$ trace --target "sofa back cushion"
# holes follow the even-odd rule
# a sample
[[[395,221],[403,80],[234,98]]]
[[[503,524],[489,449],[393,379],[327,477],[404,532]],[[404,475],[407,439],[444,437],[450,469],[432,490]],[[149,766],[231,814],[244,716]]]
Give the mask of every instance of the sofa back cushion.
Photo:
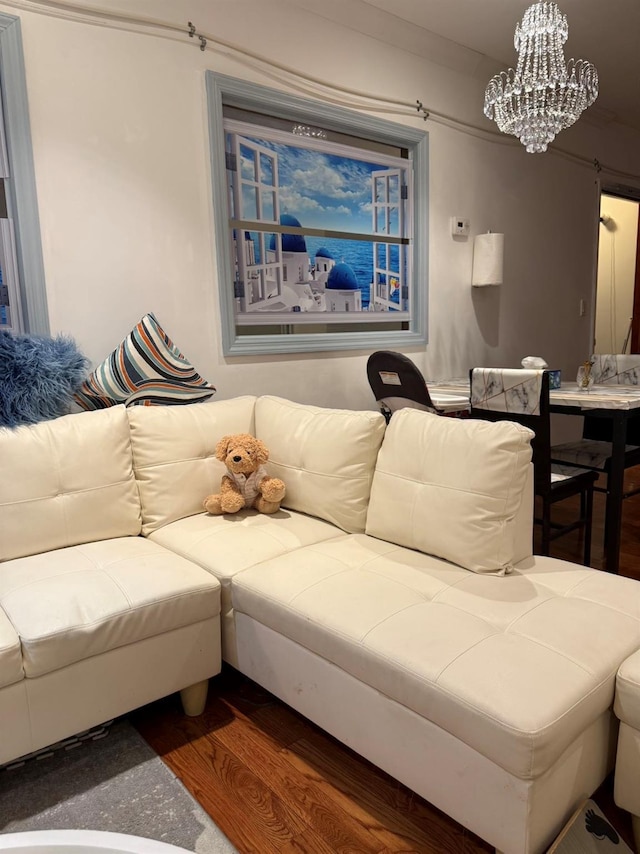
[[[375,463],[385,430],[385,420],[379,412],[342,410],[310,406],[271,396],[262,396],[256,401],[256,434],[267,446],[271,454],[267,467],[270,474],[285,481],[286,493],[282,506],[318,517],[334,524],[348,532],[363,532]]]
[[[513,563],[516,564],[533,555],[533,533],[535,504],[534,489],[534,466],[530,464],[521,502],[513,523],[507,522],[508,526],[514,525],[514,552]]]
[[[532,430],[508,421],[495,423],[472,419],[453,419],[404,408],[393,415],[380,452],[373,481],[366,531],[372,536],[443,558],[475,572],[507,573],[515,561],[523,557],[518,536],[517,518],[523,500],[529,506],[529,496],[525,492],[530,471]]]
[[[254,418],[255,396],[243,396],[227,400],[168,407],[132,407],[127,409],[130,424],[135,474],[139,487],[142,509],[142,529],[144,536],[171,522],[203,512],[203,500],[209,494],[219,492],[226,466],[214,458],[216,444],[224,435],[236,433],[254,433]]]
[[[92,541],[140,534],[141,525],[140,502],[133,471],[129,429],[124,405],[103,411],[72,414],[34,425],[0,430],[0,456],[2,472],[0,478],[0,560],[6,560]]]

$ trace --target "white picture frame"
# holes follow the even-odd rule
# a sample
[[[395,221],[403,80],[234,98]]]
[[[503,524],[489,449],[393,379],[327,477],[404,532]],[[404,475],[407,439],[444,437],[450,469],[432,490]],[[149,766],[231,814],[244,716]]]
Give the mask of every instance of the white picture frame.
[[[226,356],[356,349],[368,350],[425,344],[427,339],[428,271],[428,134],[422,130],[278,91],[208,71],[206,77],[209,118],[216,261],[221,319],[222,350]],[[370,181],[372,230],[353,229],[353,209],[339,230],[300,223],[292,217],[281,223],[278,203],[271,200],[277,167],[277,152],[292,157],[297,150],[353,166]],[[309,242],[345,241],[364,252],[368,248],[372,283],[361,288],[362,295],[347,291],[326,291],[333,301],[327,306],[322,284],[315,282],[314,262],[302,254],[311,271],[295,293],[305,292],[301,310],[284,278],[286,262],[282,239],[300,237]],[[399,216],[395,200],[391,216],[381,186],[396,185],[400,172],[411,184],[402,213],[402,228],[389,217]],[[267,141],[261,137],[260,124],[243,123],[242,114],[269,116],[278,130],[270,129]],[[252,159],[265,158],[267,179],[260,178],[257,170],[243,183],[241,172]],[[351,148],[327,138],[355,140]],[[237,234],[246,240],[247,251],[238,248]],[[242,205],[242,193],[257,201]],[[326,302],[314,311],[312,298]],[[266,213],[262,212],[260,198],[266,199]]]

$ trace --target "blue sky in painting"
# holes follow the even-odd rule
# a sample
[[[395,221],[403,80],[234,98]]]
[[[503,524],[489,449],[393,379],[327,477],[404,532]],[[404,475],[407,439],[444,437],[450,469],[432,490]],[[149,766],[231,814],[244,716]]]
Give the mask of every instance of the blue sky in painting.
[[[305,148],[270,142],[259,137],[246,137],[276,152],[278,156],[280,195],[280,212],[295,215],[303,226],[357,232],[372,233],[371,172],[386,168],[385,165],[372,163],[353,158],[347,158]]]

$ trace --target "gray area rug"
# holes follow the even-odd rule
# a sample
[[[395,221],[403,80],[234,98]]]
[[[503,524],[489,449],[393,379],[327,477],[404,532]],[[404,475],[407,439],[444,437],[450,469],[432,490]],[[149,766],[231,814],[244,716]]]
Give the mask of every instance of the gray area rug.
[[[86,829],[122,833],[159,840],[201,854],[233,854],[237,851],[181,783],[126,719],[118,719],[95,738],[72,740],[51,752],[43,752],[40,758],[30,758],[21,765],[0,768],[0,833],[61,829]]]

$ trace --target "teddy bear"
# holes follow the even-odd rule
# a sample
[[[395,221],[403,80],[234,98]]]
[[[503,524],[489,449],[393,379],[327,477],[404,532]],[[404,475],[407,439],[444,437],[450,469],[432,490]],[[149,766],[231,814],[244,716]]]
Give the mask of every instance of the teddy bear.
[[[237,512],[244,507],[252,507],[265,514],[272,514],[280,510],[280,503],[285,494],[285,485],[281,479],[269,476],[264,465],[269,457],[268,449],[262,441],[249,434],[224,435],[217,444],[215,450],[215,457],[227,466],[227,472],[222,478],[220,493],[207,496],[204,500],[203,505],[207,512],[213,515],[231,514]]]

